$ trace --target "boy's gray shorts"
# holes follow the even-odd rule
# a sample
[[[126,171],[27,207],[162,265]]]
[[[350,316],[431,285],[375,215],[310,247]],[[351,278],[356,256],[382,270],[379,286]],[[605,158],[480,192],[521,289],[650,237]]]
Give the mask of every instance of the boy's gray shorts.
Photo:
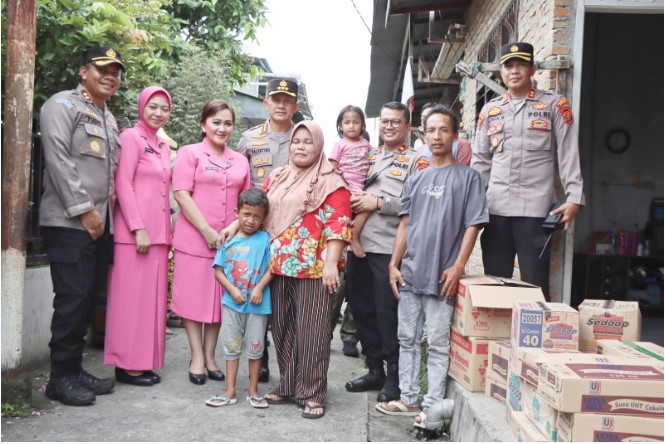
[[[239,358],[244,347],[248,359],[261,359],[263,355],[265,345],[264,342],[267,325],[268,315],[245,313],[240,313],[224,305],[223,306],[222,341],[226,360],[234,360]]]

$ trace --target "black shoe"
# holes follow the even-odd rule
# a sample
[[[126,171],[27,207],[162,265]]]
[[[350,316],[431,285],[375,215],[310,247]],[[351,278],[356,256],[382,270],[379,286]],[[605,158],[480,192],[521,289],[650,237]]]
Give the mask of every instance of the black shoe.
[[[210,370],[206,368],[206,371],[209,379],[217,381],[224,381],[225,377],[224,373],[220,370]]]
[[[395,400],[399,400],[401,392],[399,388],[399,381],[398,364],[387,364],[387,373],[386,377],[385,382],[377,397],[377,402],[389,402]]]
[[[344,355],[346,356],[353,357],[359,357],[359,353],[357,347],[357,346],[354,342],[350,341],[343,341],[343,346],[342,350]]]
[[[81,368],[78,378],[82,385],[86,387],[96,395],[103,395],[109,393],[113,389],[115,385],[115,381],[111,378],[98,378],[82,369]]]
[[[151,370],[148,370],[143,372],[143,375],[146,375],[152,378],[153,384],[157,384],[161,382],[161,377],[157,374]]]
[[[264,383],[269,382],[270,372],[269,368],[266,366],[261,366],[259,376],[259,382],[260,382]]]
[[[141,374],[136,376],[132,376],[123,369],[116,366],[115,373],[117,382],[140,386],[151,386],[154,384],[153,379],[150,375],[144,372]]]
[[[190,372],[189,373],[189,378],[190,382],[197,385],[201,385],[205,384],[206,380],[206,375],[204,374],[194,374]]]
[[[370,390],[380,390],[384,384],[386,376],[382,367],[379,369],[370,369],[368,373],[354,380],[347,382],[345,385],[346,390],[352,392],[362,392]]]
[[[61,402],[62,404],[74,406],[83,406],[92,404],[96,398],[95,394],[81,383],[77,375],[71,375],[57,378],[50,377],[44,394],[49,398]]]

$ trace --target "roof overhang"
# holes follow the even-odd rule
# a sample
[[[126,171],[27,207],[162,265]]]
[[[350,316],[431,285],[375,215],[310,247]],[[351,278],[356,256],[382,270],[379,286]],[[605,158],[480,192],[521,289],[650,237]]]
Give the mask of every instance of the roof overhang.
[[[472,0],[376,0],[373,14],[370,70],[371,76],[365,109],[367,117],[378,117],[382,105],[391,101],[400,100],[407,58],[411,57],[415,110],[426,102],[443,100],[451,86],[458,91],[460,76],[454,72],[454,65],[462,56],[464,48],[464,15]]]

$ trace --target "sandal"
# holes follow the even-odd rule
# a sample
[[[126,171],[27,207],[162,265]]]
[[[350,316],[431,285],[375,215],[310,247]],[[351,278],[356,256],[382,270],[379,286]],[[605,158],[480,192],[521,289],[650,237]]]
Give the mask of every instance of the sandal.
[[[401,400],[395,400],[387,402],[381,402],[375,405],[375,409],[387,415],[396,416],[417,416],[419,413],[419,408],[416,406],[410,406],[405,403]]]
[[[301,417],[308,419],[317,419],[323,417],[325,413],[325,408],[323,404],[312,402],[307,402],[305,405],[304,410]],[[320,409],[323,411],[320,413],[310,413],[316,409]]]
[[[250,395],[246,397],[247,401],[253,408],[264,409],[269,407],[269,404],[265,398],[266,397],[258,396],[254,396]]]
[[[425,423],[427,419],[427,417],[428,409],[422,409],[418,414],[415,419],[413,425],[413,426],[418,428],[425,429]]]
[[[271,393],[264,395],[263,397],[269,405],[289,404],[293,402],[290,398],[286,397],[284,397]]]
[[[208,406],[213,407],[221,407],[226,406],[233,405],[237,403],[237,398],[230,398],[226,396],[214,395],[204,403]]]

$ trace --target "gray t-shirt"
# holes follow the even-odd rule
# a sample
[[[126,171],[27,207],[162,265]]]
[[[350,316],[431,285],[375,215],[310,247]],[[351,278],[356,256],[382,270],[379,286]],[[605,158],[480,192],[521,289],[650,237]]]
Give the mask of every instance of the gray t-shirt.
[[[409,215],[407,230],[407,246],[400,269],[406,285],[404,289],[415,293],[439,295],[442,287],[438,282],[442,271],[453,265],[459,254],[465,229],[474,225],[482,225],[489,222],[489,218],[482,179],[478,172],[460,164],[456,163],[445,167],[438,168],[431,166],[408,178],[403,190],[399,215]]]

